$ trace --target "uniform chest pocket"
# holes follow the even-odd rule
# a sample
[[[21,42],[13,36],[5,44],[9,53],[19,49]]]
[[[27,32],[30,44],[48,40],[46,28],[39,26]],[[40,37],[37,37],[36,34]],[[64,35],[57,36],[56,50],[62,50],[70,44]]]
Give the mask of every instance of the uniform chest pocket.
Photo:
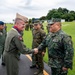
[[[41,35],[39,34],[41,33],[38,33],[34,34],[34,37],[37,39],[39,39]]]
[[[53,45],[52,45],[54,49],[58,49],[59,47],[60,42],[59,39],[53,39]]]

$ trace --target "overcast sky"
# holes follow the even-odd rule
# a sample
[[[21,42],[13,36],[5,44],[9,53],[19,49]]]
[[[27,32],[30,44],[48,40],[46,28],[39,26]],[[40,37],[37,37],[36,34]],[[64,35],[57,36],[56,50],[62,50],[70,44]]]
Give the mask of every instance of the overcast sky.
[[[13,20],[16,16],[16,13],[18,13],[25,16],[29,18],[34,18],[32,17],[37,18],[38,18],[42,16],[46,16],[49,10],[52,10],[54,8],[60,8],[58,7],[66,8],[70,10],[74,10],[75,12],[75,0],[0,0],[0,20],[4,21],[5,22],[12,22],[12,18]]]

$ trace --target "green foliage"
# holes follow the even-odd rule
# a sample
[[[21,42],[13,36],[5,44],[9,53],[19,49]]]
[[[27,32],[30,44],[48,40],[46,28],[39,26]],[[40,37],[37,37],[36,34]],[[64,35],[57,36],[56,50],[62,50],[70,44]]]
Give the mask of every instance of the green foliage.
[[[74,45],[73,44],[75,50],[75,22],[65,22],[63,23],[62,24],[62,29],[68,34],[72,36],[73,43]],[[28,30],[30,31],[24,31],[24,36],[23,37],[25,45],[29,48],[31,48],[32,44],[32,31]],[[74,75],[75,73],[75,61],[74,63],[75,59],[75,55],[74,54],[73,65],[73,70],[69,70],[68,75]],[[44,57],[44,61],[47,63],[48,63],[48,53],[46,49],[46,53]],[[7,25],[7,30],[9,31],[12,27],[14,25],[8,24]],[[45,31],[47,31],[46,28],[46,23],[44,23],[44,27]],[[74,52],[75,54],[75,51]],[[62,61],[62,63],[63,63],[63,62]]]
[[[40,16],[40,20],[46,20],[46,16],[42,16],[41,18]]]
[[[65,8],[61,8],[61,7],[57,9],[53,9],[48,12],[47,16],[46,16],[48,20],[52,18],[59,18],[64,19],[69,22],[75,20],[75,11],[69,11],[69,10]]]

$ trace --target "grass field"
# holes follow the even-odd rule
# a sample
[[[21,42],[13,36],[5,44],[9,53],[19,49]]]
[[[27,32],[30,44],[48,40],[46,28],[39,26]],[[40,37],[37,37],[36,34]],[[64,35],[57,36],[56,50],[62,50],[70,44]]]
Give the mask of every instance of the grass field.
[[[64,22],[66,23],[62,23],[62,29],[68,34],[72,36],[73,43],[74,45],[73,44],[74,48],[75,49],[75,22]],[[24,37],[23,35],[24,42],[28,48],[31,48],[32,44],[32,34],[30,33],[33,33],[29,30],[30,31],[24,31]],[[68,75],[75,75],[75,61],[74,63],[75,59],[75,55],[74,57],[73,64],[73,70],[69,70]],[[44,57],[44,61],[47,63],[48,62],[47,51],[46,52],[46,53]],[[13,25],[7,24],[7,30],[9,31]],[[44,29],[46,32],[46,23],[44,23]],[[75,54],[75,50],[74,50],[74,51]]]

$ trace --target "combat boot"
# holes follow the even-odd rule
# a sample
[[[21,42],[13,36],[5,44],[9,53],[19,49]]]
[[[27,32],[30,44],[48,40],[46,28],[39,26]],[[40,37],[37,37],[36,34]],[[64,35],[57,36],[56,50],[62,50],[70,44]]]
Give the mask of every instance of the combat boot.
[[[35,68],[37,66],[35,65],[30,65],[30,68]]]
[[[42,71],[38,71],[33,74],[35,75],[44,75]]]

